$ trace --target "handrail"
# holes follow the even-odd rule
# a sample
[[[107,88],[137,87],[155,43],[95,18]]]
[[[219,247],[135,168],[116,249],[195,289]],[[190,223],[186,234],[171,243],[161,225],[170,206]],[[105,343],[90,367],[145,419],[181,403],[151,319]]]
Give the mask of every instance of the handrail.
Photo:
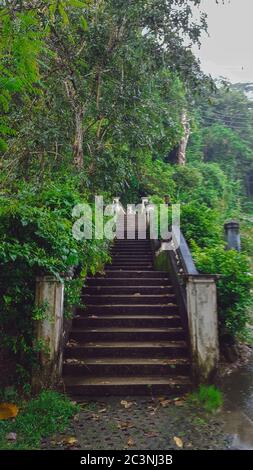
[[[198,275],[199,273],[196,267],[191,253],[188,245],[182,232],[180,230],[180,241],[179,246],[176,251],[180,260],[182,266],[183,272],[186,275]]]

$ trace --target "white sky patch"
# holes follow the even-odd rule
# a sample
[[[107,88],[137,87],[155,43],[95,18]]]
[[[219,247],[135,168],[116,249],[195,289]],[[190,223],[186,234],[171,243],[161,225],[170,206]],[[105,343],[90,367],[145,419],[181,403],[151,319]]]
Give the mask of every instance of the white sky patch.
[[[228,79],[233,83],[242,82],[253,82],[253,0],[225,0],[225,5],[217,5],[215,0],[202,0],[202,4],[200,9],[208,14],[208,27],[210,38],[205,34],[202,35],[202,45],[200,50],[196,47],[193,48],[195,54],[200,58],[204,72],[209,73],[215,78],[222,76]],[[197,18],[198,14],[197,8],[195,13]]]

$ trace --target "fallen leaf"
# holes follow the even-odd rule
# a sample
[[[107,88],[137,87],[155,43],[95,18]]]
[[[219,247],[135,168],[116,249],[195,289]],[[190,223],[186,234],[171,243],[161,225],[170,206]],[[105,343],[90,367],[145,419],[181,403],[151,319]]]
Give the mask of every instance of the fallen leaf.
[[[133,439],[131,438],[129,438],[127,444],[128,444],[128,448],[129,447],[135,446],[133,445],[135,444]]]
[[[6,440],[11,441],[16,441],[17,439],[17,434],[13,432],[10,432],[10,433],[6,435]]]
[[[129,402],[125,400],[123,400],[120,402],[122,406],[124,406],[125,409],[128,409],[133,406],[134,402]]]
[[[152,415],[152,416],[156,414],[158,407],[149,406],[148,409],[149,411],[150,409],[150,415]]]
[[[151,438],[160,436],[159,435],[159,434],[155,432],[151,432],[153,431],[144,433],[145,436]]]
[[[183,443],[182,439],[178,437],[174,437],[173,439],[175,443],[177,446],[177,447],[182,448],[183,448]]]
[[[0,420],[2,420],[14,418],[16,417],[19,411],[18,407],[14,404],[7,403],[4,403],[0,404]]]
[[[182,400],[177,401],[175,402],[175,406],[180,407],[185,405],[185,402]]]
[[[169,406],[172,402],[172,400],[162,400],[161,402],[160,400],[160,404],[162,407],[166,407]]]
[[[123,430],[132,428],[135,426],[130,422],[121,422],[123,423],[119,423],[117,426],[119,429]]]
[[[78,441],[75,437],[71,436],[66,438],[62,441],[65,443],[71,446],[72,446],[78,443]]]
[[[93,421],[99,421],[100,420],[100,416],[95,414],[92,414],[92,417],[91,417]]]

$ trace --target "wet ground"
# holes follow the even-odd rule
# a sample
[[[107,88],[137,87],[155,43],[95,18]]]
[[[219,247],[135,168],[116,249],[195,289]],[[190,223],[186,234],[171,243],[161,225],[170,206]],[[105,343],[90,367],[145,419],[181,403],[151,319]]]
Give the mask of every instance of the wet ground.
[[[214,414],[206,413],[183,398],[168,400],[162,396],[158,399],[146,398],[122,398],[114,397],[103,400],[91,401],[87,400],[80,405],[81,409],[65,432],[41,443],[43,449],[123,450],[127,449],[148,450],[170,450],[174,449],[211,450],[236,449],[253,450],[253,354],[249,361],[241,367],[232,369],[230,373],[222,377],[220,385],[224,393],[225,401],[223,409]]]
[[[232,435],[232,448],[237,449],[253,450],[253,354],[248,363],[234,372],[222,379],[222,387],[225,397],[224,417],[225,423],[225,431]]]
[[[140,450],[195,449],[201,450],[208,449],[228,449],[231,443],[231,439],[224,431],[225,422],[220,412],[210,416],[181,399],[173,401],[161,398],[154,400],[142,398],[131,399],[109,398],[103,401],[87,402],[82,404],[80,413],[76,416],[70,427],[64,434],[56,436],[49,441],[45,441],[41,446],[45,449],[60,449],[107,450],[111,449],[115,450],[136,449]]]

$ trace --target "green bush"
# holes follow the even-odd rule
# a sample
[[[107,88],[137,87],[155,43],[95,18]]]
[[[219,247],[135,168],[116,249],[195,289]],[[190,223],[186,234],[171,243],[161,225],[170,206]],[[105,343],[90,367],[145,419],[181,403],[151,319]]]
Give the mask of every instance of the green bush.
[[[190,203],[181,205],[181,229],[185,237],[190,245],[195,244],[201,248],[214,246],[221,243],[222,237],[222,233],[221,226],[219,222],[219,216],[218,211],[210,208],[205,204],[196,201],[194,201]]]
[[[69,182],[50,183],[38,190],[26,184],[13,196],[6,194],[0,196],[0,284],[1,288],[0,305],[0,324],[1,346],[9,350],[15,358],[17,365],[17,369],[23,381],[28,379],[27,373],[35,364],[37,351],[42,345],[36,344],[33,339],[33,320],[38,320],[43,313],[34,307],[35,283],[36,276],[46,273],[52,274],[60,279],[62,274],[66,274],[74,266],[78,267],[78,278],[66,282],[65,311],[69,314],[73,305],[77,303],[83,281],[88,271],[94,273],[102,268],[104,263],[109,260],[108,251],[108,243],[102,240],[90,240],[78,241],[73,237],[72,230],[73,221],[72,210],[77,203],[85,202],[85,195],[79,193]]]
[[[205,411],[209,412],[213,412],[220,408],[223,404],[223,399],[222,392],[214,386],[213,385],[209,386],[204,385],[200,385],[199,389],[195,392],[190,395],[189,397],[189,401],[195,405],[200,407],[204,409]]]
[[[225,196],[226,189],[229,185],[226,176],[217,163],[206,163],[198,162],[198,163],[182,166],[173,166],[173,180],[175,184],[175,199],[184,203],[189,203],[194,201],[198,203],[205,204],[209,207],[217,207],[217,206]]]
[[[249,310],[253,303],[252,295],[253,281],[248,258],[244,253],[240,253],[234,250],[225,251],[222,247],[213,247],[201,250],[195,248],[194,257],[198,268],[201,272],[220,275],[217,285],[218,289],[218,301],[220,332],[221,335],[228,333],[234,337],[242,336],[244,334],[249,315]]]

